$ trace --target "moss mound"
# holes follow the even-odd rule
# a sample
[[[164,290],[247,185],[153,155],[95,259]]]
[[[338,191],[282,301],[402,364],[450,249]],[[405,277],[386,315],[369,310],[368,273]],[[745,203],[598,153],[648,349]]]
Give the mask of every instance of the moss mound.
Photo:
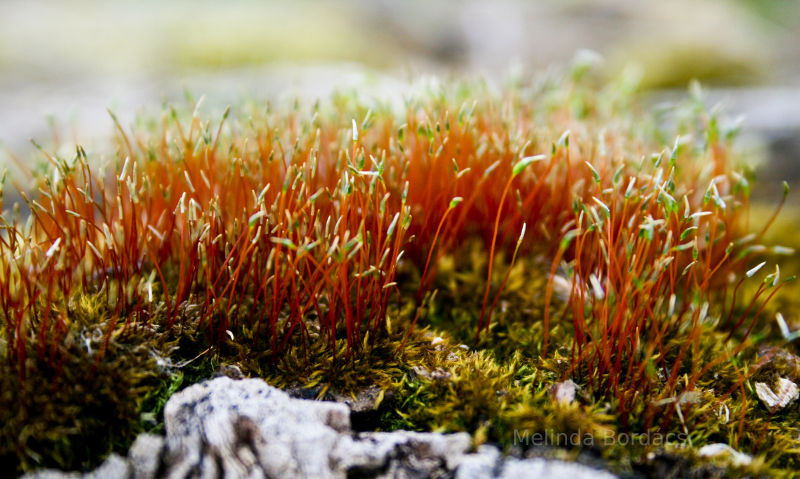
[[[733,143],[736,131],[704,104],[698,86],[684,103],[658,115],[641,111],[630,77],[602,85],[584,64],[567,71],[496,91],[482,84],[456,83],[422,91],[399,106],[367,102],[354,93],[337,95],[325,104],[273,106],[245,103],[208,121],[196,103],[186,112],[167,107],[159,120],[142,120],[132,132],[118,123],[111,160],[98,167],[99,156],[79,147],[72,159],[42,152],[48,163],[33,174],[36,185],[25,198],[31,213],[23,219],[19,206],[3,216],[0,240],[0,357],[2,461],[7,470],[26,471],[45,466],[87,469],[112,450],[123,450],[138,431],[159,431],[160,413],[168,394],[220,371],[260,377],[309,398],[355,398],[368,391],[375,418],[363,427],[471,432],[475,443],[500,443],[510,453],[595,461],[620,472],[658,473],[670,460],[700,474],[707,463],[695,456],[701,446],[721,442],[756,456],[748,467],[735,473],[788,474],[797,466],[796,407],[770,411],[758,400],[753,383],[797,376],[791,332],[796,324],[771,320],[780,310],[793,315],[798,303],[782,293],[797,265],[771,210],[757,226],[749,217],[751,176],[742,171]]]

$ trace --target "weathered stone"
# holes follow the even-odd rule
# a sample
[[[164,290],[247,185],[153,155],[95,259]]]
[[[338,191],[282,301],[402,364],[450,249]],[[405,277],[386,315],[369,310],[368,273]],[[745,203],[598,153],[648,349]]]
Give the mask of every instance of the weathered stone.
[[[482,445],[476,453],[468,453],[472,440],[467,433],[443,434],[400,431],[356,433],[352,431],[350,421],[351,410],[345,404],[296,399],[258,379],[233,380],[227,377],[221,377],[187,388],[170,398],[165,408],[166,438],[145,434],[140,435],[129,451],[127,459],[114,454],[95,471],[84,475],[46,471],[26,476],[30,479],[101,478],[150,479],[217,478],[318,478],[322,479],[371,478],[435,478],[480,479],[542,476],[573,479],[614,477],[608,473],[577,464],[541,459],[522,459],[504,458],[496,447]]]
[[[24,475],[22,479],[79,479],[83,477],[80,473],[71,473],[47,469],[49,470],[43,470],[28,474]]]
[[[757,395],[768,408],[773,409],[779,409],[785,407],[800,397],[800,391],[795,383],[787,379],[781,377],[777,379],[774,389],[767,384],[762,382],[756,382],[755,387]]]
[[[510,458],[504,462],[500,474],[494,477],[502,479],[513,479],[527,477],[558,478],[571,479],[613,479],[615,476],[607,472],[592,469],[575,463],[571,463],[557,460],[549,460],[538,458],[521,460]]]
[[[392,462],[407,462],[407,469],[418,471],[427,471],[431,476],[435,470],[449,471],[455,469],[471,445],[470,435],[463,433],[446,435],[400,431],[389,433],[376,432],[359,434],[351,438],[345,437],[331,453],[331,460],[343,471],[362,470],[380,471],[390,467]]]
[[[223,377],[188,388],[171,398],[164,409],[168,446],[169,477],[185,477],[186,473],[209,458],[222,470],[224,475],[234,477],[249,477],[257,464],[268,477],[334,477],[324,451],[329,451],[335,446],[340,434],[349,432],[349,408],[337,403],[292,400],[289,396],[257,379],[235,381]],[[250,455],[256,458],[255,464],[250,464]],[[243,455],[242,449],[250,449],[250,454]]]
[[[752,461],[752,457],[744,453],[738,451],[723,443],[716,443],[701,447],[698,451],[698,456],[719,459],[720,459],[734,466],[744,466],[749,465]]]
[[[122,457],[117,454],[113,453],[96,469],[82,477],[86,479],[126,478],[130,476],[131,469],[129,463]]]
[[[342,394],[333,391],[332,396],[335,401],[344,404],[348,406],[352,412],[360,413],[375,410],[380,404],[383,398],[383,391],[377,387],[369,387],[358,392],[355,396]]]
[[[572,403],[575,399],[578,386],[575,382],[570,379],[553,384],[550,388],[550,392],[555,402],[565,405]]]
[[[132,479],[150,479],[156,477],[161,463],[165,444],[164,438],[156,435],[143,433],[139,435],[131,447],[128,454],[128,461],[132,469]]]
[[[500,451],[496,448],[491,446],[483,445],[477,448],[476,453],[467,455],[462,458],[461,463],[457,470],[455,479],[481,479],[498,477],[502,464],[502,457]]]

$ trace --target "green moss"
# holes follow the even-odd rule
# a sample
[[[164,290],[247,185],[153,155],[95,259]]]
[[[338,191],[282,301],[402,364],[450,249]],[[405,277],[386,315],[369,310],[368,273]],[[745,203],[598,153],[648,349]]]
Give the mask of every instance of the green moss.
[[[216,355],[209,353],[193,360],[187,360],[172,369],[163,377],[162,381],[147,391],[139,404],[139,421],[135,428],[136,430],[155,434],[165,434],[163,413],[167,400],[174,394],[191,385],[213,377],[219,369],[219,361]]]
[[[405,364],[402,380],[392,386],[391,409],[383,414],[382,428],[472,433],[475,443],[492,442],[511,452],[529,450],[529,454],[575,459],[592,450],[617,472],[652,471],[665,454],[685,466],[687,473],[698,474],[712,466],[707,459],[697,457],[696,450],[706,444],[724,443],[756,456],[751,467],[730,469],[729,474],[779,475],[797,462],[796,408],[771,416],[755,395],[752,383],[781,375],[794,379],[796,363],[783,356],[764,366],[758,363],[757,349],[751,344],[729,360],[718,360],[721,354],[735,350],[739,342],[729,338],[720,325],[726,309],[710,308],[707,323],[695,347],[688,349],[678,378],[687,377],[694,369],[716,362],[692,388],[684,383],[673,398],[661,396],[657,388],[633,404],[625,424],[618,415],[623,406],[614,397],[595,392],[579,370],[573,371],[570,348],[563,347],[544,361],[538,357],[543,335],[541,321],[546,265],[538,259],[517,264],[502,294],[489,334],[479,343],[475,343],[475,331],[486,264],[478,246],[467,246],[459,262],[453,257],[441,258],[436,281],[438,293],[428,313],[432,351]],[[579,384],[575,403],[561,404],[553,399],[552,386],[571,377]],[[570,326],[556,324],[551,331],[557,345],[571,344]],[[672,364],[686,339],[679,335],[669,338],[667,364]],[[663,405],[648,413],[656,415],[650,430],[644,429],[648,403],[657,402]],[[772,327],[767,325],[759,336],[776,338]],[[674,417],[666,429],[659,428],[659,418]],[[505,273],[501,265],[496,272],[498,285]],[[727,465],[721,464],[714,474],[722,474]],[[652,373],[665,378],[667,370]],[[747,292],[740,301],[749,301]]]
[[[785,354],[764,362],[757,346],[777,345],[786,353],[796,353],[771,317],[780,309],[795,331],[799,303],[792,295],[769,306],[744,345],[739,334],[729,339],[729,291],[717,287],[702,299],[691,295],[676,300],[695,312],[707,298],[710,303],[702,319],[674,320],[666,297],[651,302],[645,329],[635,331],[647,346],[619,358],[618,371],[641,363],[640,384],[614,384],[619,375],[575,360],[575,328],[567,305],[572,289],[583,288],[567,258],[555,265],[549,320],[549,353],[542,358],[545,333],[544,314],[554,252],[561,238],[544,226],[527,225],[542,230],[512,267],[510,255],[516,235],[502,230],[489,281],[488,329],[478,332],[489,267],[488,238],[476,235],[438,251],[429,287],[419,289],[427,244],[410,243],[395,279],[400,295],[392,295],[379,328],[362,327],[360,340],[348,339],[347,325],[336,317],[334,335],[319,324],[331,298],[319,296],[313,309],[277,305],[268,317],[275,321],[274,329],[288,334],[269,336],[253,316],[261,306],[250,276],[238,278],[245,284],[235,297],[215,298],[225,316],[200,318],[207,278],[197,277],[178,299],[184,255],[162,264],[168,297],[155,280],[156,299],[138,311],[148,319],[107,310],[118,299],[113,280],[104,285],[100,294],[79,289],[69,301],[35,305],[30,328],[56,336],[48,344],[28,333],[24,381],[7,345],[0,341],[0,460],[8,470],[21,471],[47,466],[71,469],[92,467],[112,450],[124,450],[138,431],[163,432],[162,408],[171,394],[193,383],[216,375],[221,366],[236,367],[245,376],[262,377],[275,386],[294,389],[312,397],[353,396],[369,388],[381,390],[375,401],[381,414],[380,428],[471,433],[476,444],[495,443],[510,453],[575,458],[588,451],[619,472],[627,473],[652,466],[653,457],[678,457],[691,467],[702,463],[695,450],[718,441],[757,456],[751,468],[730,473],[779,474],[798,467],[797,407],[769,412],[755,396],[755,381],[773,382],[778,376],[798,379],[797,363]],[[598,112],[630,107],[624,80],[604,95],[583,82],[542,92],[541,109],[528,113],[543,124],[560,115],[571,115],[568,124],[597,121]],[[610,134],[603,148],[631,142],[633,154],[660,144],[672,134],[654,131],[652,119],[629,125],[625,116],[617,138]],[[715,126],[697,97],[677,113],[680,134],[697,134],[697,124],[707,121]],[[396,125],[381,117],[392,113],[380,111],[373,130],[386,129],[391,154],[404,155]],[[335,97],[338,115],[366,116],[366,107],[354,96]],[[790,226],[778,224],[779,236],[762,238],[765,243],[798,244]],[[733,308],[743,316],[758,286],[744,285]],[[587,302],[606,301],[611,312],[641,305],[587,293]],[[570,380],[578,385],[574,401],[558,402],[553,391]],[[473,138],[484,152],[507,142],[494,133]],[[226,135],[240,135],[220,128],[230,157],[249,152]],[[248,132],[272,134],[271,122],[256,114]],[[687,147],[681,153],[705,162],[707,145]],[[63,312],[63,321],[42,327],[42,311]],[[230,246],[248,225],[236,219],[226,239]],[[171,147],[155,144],[141,148],[154,158]],[[585,334],[599,336],[595,318],[588,313]],[[447,107],[444,94],[427,99],[434,110]],[[419,125],[414,141],[435,136],[427,125]],[[797,269],[796,257],[781,257],[782,270]],[[480,207],[473,214],[492,220],[494,210]],[[354,293],[344,285],[340,300],[355,301]],[[476,122],[507,121],[487,115],[469,119]],[[721,133],[715,130],[700,131],[703,142]],[[134,277],[129,282],[147,292],[143,278]],[[199,146],[213,142],[205,126]],[[300,124],[305,135],[317,127],[313,122]],[[600,184],[600,173],[582,178]],[[166,304],[178,304],[173,318]],[[325,142],[343,133],[333,129]],[[594,341],[594,358],[603,353]],[[459,101],[470,94],[459,90]],[[407,140],[409,150],[420,146]],[[256,269],[252,277],[269,272]],[[100,297],[112,293],[114,302]],[[365,152],[380,153],[375,145]]]
[[[691,81],[696,80],[708,85],[735,86],[754,85],[765,78],[764,63],[759,59],[732,49],[706,42],[685,43],[681,41],[674,41],[670,44],[657,44],[651,43],[637,46],[625,56],[627,62],[632,58],[641,65],[642,75],[641,88],[646,89],[684,89]]]
[[[159,366],[159,360],[166,351],[145,334],[136,334],[120,325],[113,330],[106,345],[105,334],[108,330],[108,313],[94,295],[79,295],[72,301],[72,314],[66,331],[57,344],[51,343],[40,358],[35,337],[27,337],[27,374],[24,379],[20,377],[18,365],[11,362],[6,354],[0,354],[0,458],[5,471],[20,471],[43,467],[56,467],[64,469],[83,469],[97,465],[103,456],[113,450],[124,450],[136,435],[141,402],[165,379],[164,368]],[[106,350],[101,360],[97,356],[100,349]]]

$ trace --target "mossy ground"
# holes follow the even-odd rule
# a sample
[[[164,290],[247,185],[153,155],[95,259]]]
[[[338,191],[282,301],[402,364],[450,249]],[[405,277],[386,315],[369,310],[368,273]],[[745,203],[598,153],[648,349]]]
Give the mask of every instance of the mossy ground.
[[[575,324],[566,318],[570,284],[562,271],[550,302],[549,353],[543,358],[545,338],[544,312],[551,250],[534,251],[510,265],[508,252],[497,253],[490,285],[504,284],[487,331],[477,334],[489,263],[485,242],[469,240],[437,259],[420,315],[413,297],[424,273],[410,263],[403,263],[396,280],[401,294],[386,309],[387,321],[375,337],[364,336],[359,345],[348,341],[344,323],[330,336],[310,317],[304,334],[287,336],[289,342],[277,352],[259,336],[259,329],[246,321],[231,321],[222,341],[211,336],[198,311],[204,298],[193,293],[171,313],[166,301],[155,304],[147,320],[112,321],[101,291],[79,290],[67,303],[69,321],[60,323],[59,342],[44,352],[36,334],[26,334],[27,362],[24,375],[9,359],[7,338],[0,339],[0,462],[4,470],[20,472],[45,467],[88,470],[111,451],[124,451],[139,431],[163,432],[163,405],[172,392],[217,374],[221,366],[238,368],[245,376],[261,377],[276,386],[308,391],[310,396],[355,395],[369,387],[381,390],[374,403],[380,414],[375,428],[471,433],[475,444],[499,444],[507,453],[576,459],[626,474],[658,475],[665,463],[680,464],[681,474],[791,475],[798,466],[800,408],[768,411],[755,395],[754,381],[770,382],[779,376],[799,380],[795,345],[786,343],[772,318],[778,310],[794,320],[800,310],[795,282],[770,305],[740,352],[716,364],[721,353],[737,349],[739,338],[726,335],[724,301],[709,306],[707,323],[692,331],[699,339],[676,373],[679,385],[670,398],[659,398],[657,391],[626,405],[595,383],[606,381],[574,362]],[[600,97],[576,87],[566,95],[561,89],[544,95],[546,104],[568,101],[571,114],[581,120],[604,102],[630,109],[623,80]],[[698,448],[719,441],[756,456],[750,467],[737,469],[713,468],[695,455]],[[795,211],[780,219],[764,242],[798,248]],[[576,400],[564,403],[555,399],[554,388],[570,378],[577,384]],[[737,297],[736,311],[745,311],[754,292],[747,285]],[[669,346],[688,340],[679,328],[658,339]],[[800,261],[788,256],[778,263],[787,275],[797,274]],[[715,364],[694,384],[689,384],[693,364]],[[628,136],[659,136],[653,123],[645,122]],[[165,282],[174,287],[182,271],[173,265],[164,269]],[[777,346],[783,353],[768,361],[763,360],[764,346]],[[434,137],[434,133],[419,126],[419,137]],[[668,347],[670,364],[680,347]],[[334,101],[359,103],[344,95]],[[251,305],[253,298],[244,297],[242,304]],[[648,421],[654,410],[660,420]]]
[[[417,328],[407,339],[404,331],[412,310],[397,311],[396,329],[371,347],[371,352],[348,360],[344,339],[337,347],[339,358],[334,360],[321,340],[295,345],[279,359],[247,347],[247,331],[234,331],[232,339],[217,349],[197,349],[205,342],[185,332],[117,328],[101,361],[93,360],[93,353],[103,346],[104,316],[88,296],[76,300],[76,320],[64,342],[68,352],[56,383],[51,368],[32,359],[34,374],[24,383],[1,361],[3,429],[3,466],[9,469],[30,470],[42,467],[85,470],[98,465],[109,451],[124,452],[139,432],[163,433],[163,407],[170,394],[219,373],[221,365],[237,366],[245,376],[260,377],[279,387],[305,389],[321,399],[333,391],[341,395],[354,395],[374,385],[383,391],[375,405],[382,414],[376,428],[472,433],[475,446],[484,443],[499,444],[507,453],[576,460],[625,473],[653,474],[666,461],[677,461],[685,474],[708,473],[709,462],[695,457],[699,446],[717,442],[736,444],[742,450],[760,451],[752,467],[727,471],[760,475],[790,475],[799,454],[796,428],[800,414],[796,407],[772,413],[756,399],[752,381],[769,381],[780,374],[798,380],[797,364],[778,359],[757,371],[752,365],[757,362],[754,348],[738,359],[743,367],[719,367],[699,389],[704,392],[688,417],[664,434],[671,442],[628,435],[616,419],[614,402],[580,389],[571,405],[554,400],[552,385],[569,378],[570,334],[567,325],[553,327],[554,344],[563,345],[544,362],[536,355],[544,335],[539,322],[530,320],[531,312],[540,312],[545,274],[541,264],[517,264],[501,300],[501,312],[484,341],[474,343],[475,319],[486,264],[477,247],[467,247],[472,266],[468,271],[452,271],[453,258],[443,258],[436,278],[439,293],[424,317],[429,326]],[[722,409],[702,405],[735,384],[743,370],[753,375],[742,393],[735,391],[725,403],[729,422],[721,421]],[[702,349],[711,358],[724,344],[723,334],[709,332]],[[778,339],[776,328],[765,326],[761,336]],[[790,344],[783,349],[796,353]]]
[[[623,426],[615,414],[618,407],[613,398],[592,394],[576,375],[570,376],[570,325],[554,326],[555,344],[563,345],[550,358],[541,361],[535,353],[541,345],[543,332],[521,312],[540,311],[542,300],[530,291],[542,291],[544,272],[535,266],[519,267],[503,296],[509,306],[493,325],[485,343],[474,344],[474,322],[458,323],[458,318],[474,315],[475,305],[469,301],[479,295],[479,274],[473,278],[475,290],[469,291],[470,274],[442,271],[439,297],[443,304],[433,311],[435,328],[430,333],[436,353],[412,367],[397,387],[392,409],[384,417],[384,428],[472,432],[476,444],[487,442],[498,444],[511,453],[575,459],[594,465],[601,458],[606,467],[624,474],[659,475],[664,462],[672,462],[673,477],[739,474],[762,476],[791,475],[798,459],[797,408],[770,412],[758,399],[752,384],[757,381],[771,382],[778,376],[797,378],[797,366],[790,355],[773,357],[761,367],[756,347],[748,348],[733,361],[716,366],[698,386],[699,395],[690,400],[695,403],[689,414],[672,424],[668,430],[645,432],[638,421],[644,410],[632,412],[634,422]],[[755,461],[747,468],[729,468],[722,462],[713,468],[709,460],[696,457],[697,448],[714,443],[734,444],[742,451],[757,451]],[[701,351],[705,363],[713,360],[730,346],[725,335],[711,328],[703,336]],[[575,403],[561,404],[554,399],[553,385],[572,376],[579,386]],[[784,352],[797,353],[792,344],[783,344],[775,324],[765,324],[758,334],[760,343],[777,344]],[[736,390],[741,374],[748,376],[742,391]],[[787,271],[792,271],[792,260],[783,262]],[[792,245],[788,237],[779,237],[783,244]],[[458,290],[457,298],[447,295]]]

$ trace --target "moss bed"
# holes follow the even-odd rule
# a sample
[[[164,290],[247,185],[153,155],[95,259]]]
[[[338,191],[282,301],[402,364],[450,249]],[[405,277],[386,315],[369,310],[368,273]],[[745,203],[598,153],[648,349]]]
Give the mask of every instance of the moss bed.
[[[198,103],[141,119],[132,127],[118,124],[110,156],[78,150],[66,158],[41,150],[43,166],[28,172],[36,186],[4,213],[0,246],[0,458],[3,470],[19,473],[45,467],[87,471],[113,451],[124,452],[139,431],[163,432],[161,412],[169,394],[226,370],[263,379],[302,396],[330,400],[373,391],[374,411],[360,428],[470,432],[475,444],[498,443],[507,453],[579,460],[623,474],[654,476],[790,475],[798,468],[797,404],[771,411],[757,398],[754,383],[800,379],[794,342],[775,318],[779,311],[792,331],[800,309],[792,276],[798,271],[795,210],[774,218],[775,206],[750,205],[748,160],[734,148],[737,127],[705,104],[696,86],[682,103],[654,112],[643,109],[631,78],[600,81],[585,64],[498,89],[470,81],[423,88],[399,106],[342,93],[320,102],[279,105],[245,102],[218,115],[205,114]],[[745,467],[697,457],[700,447],[722,442],[755,458]]]

